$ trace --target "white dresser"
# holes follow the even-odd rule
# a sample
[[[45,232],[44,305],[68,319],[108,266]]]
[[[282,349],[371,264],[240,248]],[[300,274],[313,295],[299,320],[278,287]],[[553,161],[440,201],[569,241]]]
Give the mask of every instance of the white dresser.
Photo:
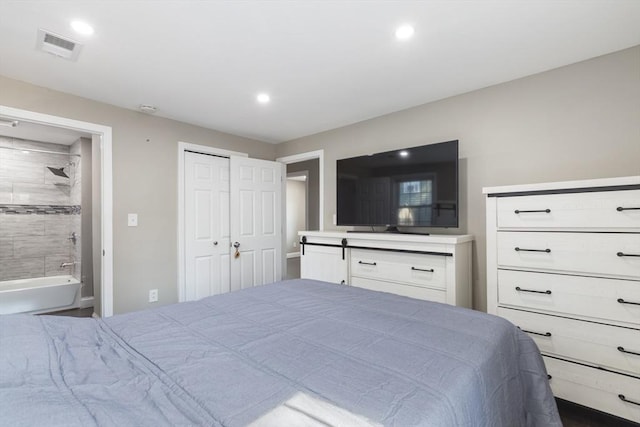
[[[428,300],[471,308],[471,251],[472,235],[417,235],[386,233],[305,232],[300,232],[301,270],[301,277],[351,285],[378,291],[393,293],[419,299]]]
[[[633,177],[485,188],[487,214],[487,311],[508,319],[530,335],[536,342],[544,358],[553,391],[557,397],[640,423],[640,176]]]

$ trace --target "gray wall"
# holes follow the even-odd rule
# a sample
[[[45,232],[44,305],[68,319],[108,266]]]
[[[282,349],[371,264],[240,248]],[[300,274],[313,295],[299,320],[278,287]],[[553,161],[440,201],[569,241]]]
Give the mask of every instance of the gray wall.
[[[640,50],[639,46],[624,51],[359,123],[275,146],[162,118],[151,116],[35,86],[0,76],[0,104],[33,111],[111,126],[113,130],[114,220],[114,313],[120,313],[147,307],[148,289],[159,288],[160,305],[177,301],[177,141],[183,141],[249,153],[251,157],[270,159],[321,149],[325,151],[325,230],[337,229],[330,223],[335,210],[335,160],[339,158],[454,139],[460,139],[461,175],[461,221],[459,229],[433,230],[442,233],[470,233],[476,236],[473,255],[474,307],[486,308],[485,261],[485,211],[481,188],[486,186],[633,175],[640,175]],[[128,212],[139,214],[139,228],[125,226]]]
[[[277,157],[324,149],[325,156],[325,183],[324,206],[325,230],[338,229],[331,222],[335,209],[336,159],[369,153],[456,139],[460,139],[460,186],[461,220],[459,229],[433,229],[434,233],[469,233],[475,236],[473,255],[474,308],[486,310],[485,203],[481,187],[489,186],[636,175],[640,175],[640,45],[633,48],[554,70],[413,108],[356,124],[277,145]]]
[[[177,143],[181,141],[248,153],[251,157],[271,160],[275,159],[275,147],[272,145],[167,119],[152,116],[63,93],[0,76],[0,104],[12,107],[110,126],[113,130],[114,274],[114,313],[121,313],[177,301]],[[127,227],[127,213],[138,213],[139,227]],[[159,303],[148,304],[148,291],[153,288],[159,289]]]

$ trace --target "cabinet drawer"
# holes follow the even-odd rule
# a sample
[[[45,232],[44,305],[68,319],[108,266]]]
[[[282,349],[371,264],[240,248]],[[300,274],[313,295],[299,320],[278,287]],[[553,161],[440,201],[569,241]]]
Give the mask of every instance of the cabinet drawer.
[[[574,233],[552,232],[497,232],[497,261],[499,267],[505,267],[553,271],[582,274],[605,275],[640,279],[640,233]]]
[[[551,375],[550,384],[555,396],[570,401],[627,419],[636,422],[640,422],[640,405],[623,401],[619,396],[640,404],[640,380],[629,377],[543,356],[547,371]]]
[[[630,326],[640,327],[640,305],[624,303],[618,300],[634,303],[640,303],[640,281],[622,280],[540,273],[506,270],[498,270],[498,305],[537,311],[540,310],[561,315],[578,315],[598,321],[613,321],[626,323]]]
[[[439,290],[405,284],[385,282],[381,281],[358,277],[352,277],[351,281],[351,285],[375,291],[386,292],[409,297],[424,300],[434,301],[435,302],[446,303],[446,292],[443,290]]]
[[[640,210],[627,208],[640,208],[640,190],[625,190],[623,191],[614,191],[579,193],[502,197],[497,200],[497,227],[502,228],[544,228],[548,229],[563,228],[590,228],[636,229],[640,228]]]
[[[415,286],[445,289],[446,285],[446,261],[444,256],[400,253],[363,250],[359,249],[351,249],[351,276],[355,276],[377,280],[385,280],[410,284]]]
[[[533,338],[541,352],[623,372],[640,377],[640,330],[607,325],[510,309],[498,308],[498,314],[509,320]]]

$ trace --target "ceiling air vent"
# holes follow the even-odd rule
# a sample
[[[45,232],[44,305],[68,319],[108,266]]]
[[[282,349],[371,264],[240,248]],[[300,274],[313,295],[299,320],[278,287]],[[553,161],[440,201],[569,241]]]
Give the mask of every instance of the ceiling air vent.
[[[80,43],[43,29],[39,29],[38,32],[37,47],[38,49],[60,57],[74,61],[78,56],[82,47]]]

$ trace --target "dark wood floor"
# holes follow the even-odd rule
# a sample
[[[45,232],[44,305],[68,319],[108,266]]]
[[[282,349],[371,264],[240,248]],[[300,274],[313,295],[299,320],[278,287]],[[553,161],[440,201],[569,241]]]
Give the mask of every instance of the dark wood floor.
[[[640,427],[640,424],[632,422],[597,411],[560,399],[556,399],[559,411],[564,427]]]
[[[76,317],[92,317],[93,313],[93,307],[86,308],[81,308],[55,312],[45,313],[47,315],[65,316]]]

